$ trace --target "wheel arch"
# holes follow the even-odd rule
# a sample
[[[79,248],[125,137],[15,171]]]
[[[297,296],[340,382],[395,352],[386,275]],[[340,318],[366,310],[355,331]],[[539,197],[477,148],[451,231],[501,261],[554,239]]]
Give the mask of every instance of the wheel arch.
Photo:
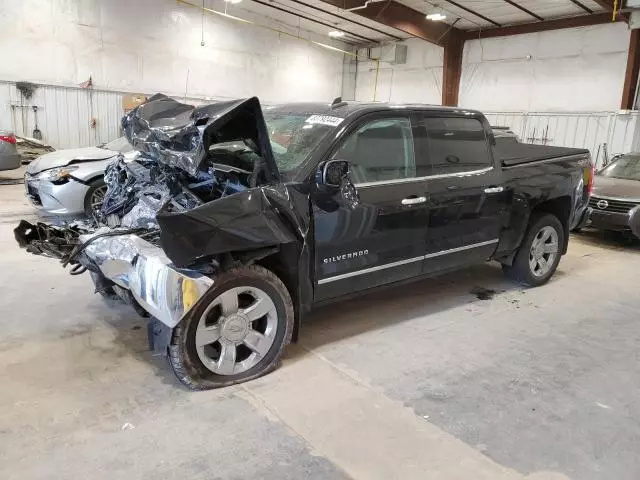
[[[294,308],[295,323],[292,338],[292,342],[297,342],[302,319],[306,312],[310,310],[313,293],[312,286],[310,279],[311,273],[309,269],[310,262],[306,250],[296,243],[281,244],[275,252],[255,261],[255,263],[271,271],[283,282],[291,297]]]
[[[91,177],[84,180],[86,184],[90,184],[97,180],[105,178],[104,177],[104,171],[103,173],[99,173],[92,176]]]
[[[512,263],[525,237],[526,232],[532,220],[537,213],[548,213],[557,217],[563,227],[563,243],[561,253],[563,256],[567,251],[569,235],[569,227],[572,203],[570,195],[561,195],[553,198],[548,198],[534,203],[529,199],[522,197],[518,198],[514,203],[514,207],[507,223],[508,227],[503,234],[498,252],[494,258],[504,264],[510,266]]]
[[[304,315],[310,310],[313,299],[313,284],[311,280],[313,273],[310,268],[311,262],[311,254],[306,245],[298,242],[290,242],[274,246],[239,252],[229,252],[215,257],[222,271],[241,266],[259,265],[275,274],[284,284],[292,300],[295,320],[292,338],[292,342],[296,342]]]
[[[529,222],[535,213],[548,213],[554,215],[559,220],[563,227],[563,244],[561,252],[562,255],[566,254],[568,246],[570,228],[569,224],[570,220],[572,202],[570,196],[562,196],[544,201],[536,205],[532,210]]]

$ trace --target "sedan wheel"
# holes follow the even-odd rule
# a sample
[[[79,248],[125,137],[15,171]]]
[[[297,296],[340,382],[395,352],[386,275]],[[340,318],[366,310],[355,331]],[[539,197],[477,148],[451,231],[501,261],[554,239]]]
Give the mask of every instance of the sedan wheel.
[[[84,210],[86,217],[93,218],[97,216],[105,199],[108,188],[102,177],[94,180],[90,183],[84,199]]]
[[[105,185],[95,189],[90,197],[90,203],[92,211],[99,212],[105,197],[107,190],[107,186]]]

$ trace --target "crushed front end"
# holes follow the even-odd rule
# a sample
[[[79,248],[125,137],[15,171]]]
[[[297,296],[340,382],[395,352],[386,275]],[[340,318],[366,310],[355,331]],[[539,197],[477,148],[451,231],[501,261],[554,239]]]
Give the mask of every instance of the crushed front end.
[[[170,330],[183,318],[214,283],[216,272],[240,261],[250,261],[273,252],[273,248],[283,244],[296,245],[293,251],[300,257],[305,244],[308,220],[296,214],[295,200],[279,178],[258,98],[214,104],[196,108],[178,102],[163,95],[156,95],[124,117],[122,123],[126,138],[140,154],[134,161],[127,161],[121,156],[107,167],[104,178],[108,188],[103,204],[91,219],[58,226],[42,223],[32,224],[23,220],[14,231],[18,244],[32,253],[56,258],[75,275],[89,271],[97,292],[109,296],[115,295],[132,304],[138,312],[152,317]],[[300,210],[308,210],[306,203]]]

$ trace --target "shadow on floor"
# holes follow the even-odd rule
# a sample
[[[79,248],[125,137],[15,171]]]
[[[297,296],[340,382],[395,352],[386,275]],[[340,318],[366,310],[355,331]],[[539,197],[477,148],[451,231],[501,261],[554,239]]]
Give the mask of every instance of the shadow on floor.
[[[413,283],[393,287],[321,307],[311,312],[301,329],[299,341],[306,346],[312,348],[368,332],[389,327],[402,322],[423,318],[433,317],[434,328],[438,328],[437,315],[445,311],[467,305],[465,312],[470,313],[474,311],[474,305],[491,300],[496,293],[515,292],[524,292],[524,288],[505,279],[499,265],[488,263],[429,279],[419,280]]]
[[[101,298],[101,302],[96,303],[95,315],[101,318],[103,322],[109,325],[115,333],[114,346],[122,352],[133,356],[142,362],[149,364],[153,368],[155,375],[161,379],[162,383],[177,386],[182,385],[175,376],[165,356],[154,354],[149,347],[147,330],[148,318],[142,317],[136,313],[133,307],[118,299],[109,299]],[[109,313],[105,316],[105,307]]]
[[[408,284],[396,286],[317,308],[307,318],[301,329],[298,342],[309,349],[359,335],[367,332],[390,327],[396,324],[421,318],[433,321],[432,328],[439,328],[438,313],[468,304],[466,313],[472,314],[475,306],[491,300],[496,293],[525,291],[521,287],[506,280],[498,264],[485,264],[433,278],[421,280]],[[179,386],[164,356],[155,356],[148,350],[147,335],[147,319],[139,317],[131,307],[116,300],[105,300],[107,305],[101,306],[95,313],[114,329],[116,336],[114,343],[123,350],[152,365],[156,373],[164,382]],[[291,359],[307,353],[303,348],[289,349],[286,358]],[[111,314],[105,316],[104,307],[111,309]]]
[[[640,252],[640,240],[635,237],[630,233],[626,233],[611,231],[591,229],[584,229],[580,232],[571,233],[573,237],[578,238],[585,243],[590,245],[612,250],[625,250],[631,252]]]

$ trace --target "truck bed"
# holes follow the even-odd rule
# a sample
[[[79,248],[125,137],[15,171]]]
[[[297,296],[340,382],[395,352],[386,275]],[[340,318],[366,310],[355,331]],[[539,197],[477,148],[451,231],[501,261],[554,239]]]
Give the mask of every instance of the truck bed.
[[[567,156],[582,155],[589,155],[589,151],[586,149],[563,147],[541,145],[513,142],[505,142],[497,141],[494,149],[494,153],[501,162],[504,167],[510,167],[523,164],[546,160],[550,160]]]

